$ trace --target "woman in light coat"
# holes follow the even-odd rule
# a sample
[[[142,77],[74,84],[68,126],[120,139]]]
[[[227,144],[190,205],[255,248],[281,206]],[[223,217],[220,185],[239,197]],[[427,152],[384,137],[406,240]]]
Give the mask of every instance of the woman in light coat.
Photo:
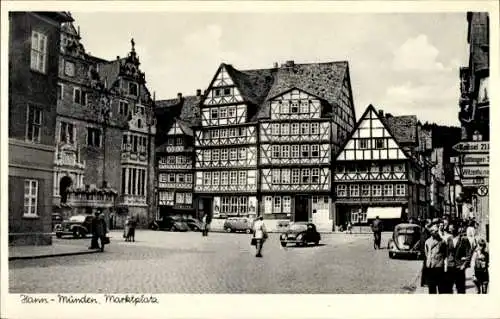
[[[267,238],[267,231],[264,224],[262,215],[258,217],[254,224],[253,228],[254,232],[253,236],[256,242],[256,257],[262,257],[261,251],[264,243]]]

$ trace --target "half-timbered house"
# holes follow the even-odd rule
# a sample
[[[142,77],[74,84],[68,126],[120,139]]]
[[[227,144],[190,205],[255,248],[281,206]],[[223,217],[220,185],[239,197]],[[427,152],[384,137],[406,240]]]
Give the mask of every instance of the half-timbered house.
[[[194,143],[193,126],[199,124],[199,105],[202,91],[198,90],[196,96],[189,96],[183,97],[180,92],[177,99],[157,101],[156,106],[156,117],[162,129],[157,132],[157,140],[160,145],[156,148],[157,180],[157,188],[158,192],[157,201],[158,207],[157,218],[169,215],[195,216],[193,193],[194,183]]]
[[[331,165],[332,154],[351,131],[355,122],[355,116],[347,62],[340,62],[309,64],[295,64],[290,61],[277,70],[275,82],[269,93],[260,115],[260,128],[259,132],[260,150],[259,165],[261,186],[259,199],[261,204],[261,214],[273,224],[272,220],[313,221],[320,230],[332,230]]]
[[[388,228],[404,219],[411,217],[420,217],[424,216],[425,198],[425,163],[419,158],[418,141],[418,122],[415,116],[395,117],[389,114],[384,117],[383,112],[377,112],[373,106],[369,105],[357,124],[349,138],[336,156],[335,163],[334,189],[335,195],[336,225],[344,225],[349,222],[355,225],[366,225],[377,216],[386,221]]]

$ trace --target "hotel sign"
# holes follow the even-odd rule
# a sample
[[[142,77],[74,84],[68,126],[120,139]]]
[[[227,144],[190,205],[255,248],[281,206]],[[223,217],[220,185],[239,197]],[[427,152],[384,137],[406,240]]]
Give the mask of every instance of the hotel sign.
[[[485,166],[464,166],[462,169],[462,178],[469,178],[484,177],[488,177],[489,175],[489,167]]]
[[[463,153],[489,153],[489,143],[487,140],[486,142],[480,141],[469,141],[467,142],[460,142],[453,146],[453,149],[458,152]]]

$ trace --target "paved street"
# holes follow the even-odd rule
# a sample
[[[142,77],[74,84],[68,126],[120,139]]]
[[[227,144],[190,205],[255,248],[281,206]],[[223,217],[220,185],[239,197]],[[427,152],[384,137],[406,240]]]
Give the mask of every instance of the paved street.
[[[9,262],[10,293],[30,292],[35,293],[253,293],[408,293],[407,285],[413,281],[421,265],[419,261],[399,260],[389,260],[386,249],[374,252],[370,235],[323,234],[322,246],[301,248],[291,247],[285,249],[280,246],[277,234],[271,234],[263,252],[264,258],[255,258],[249,235],[241,234],[210,233],[208,238],[203,238],[200,233],[179,233],[144,231],[137,231],[137,241],[133,243],[124,242],[119,232],[112,233],[112,242],[104,253],[30,260],[17,260]],[[89,240],[61,239],[66,243],[76,245],[87,245]],[[389,234],[385,234],[382,245],[386,244]]]

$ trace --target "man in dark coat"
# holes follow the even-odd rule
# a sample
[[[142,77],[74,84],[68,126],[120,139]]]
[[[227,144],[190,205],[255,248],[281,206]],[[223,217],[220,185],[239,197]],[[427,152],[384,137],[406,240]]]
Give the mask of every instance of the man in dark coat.
[[[466,276],[465,271],[470,265],[472,251],[470,243],[468,239],[460,234],[458,227],[454,224],[449,224],[449,231],[451,234],[447,241],[448,248],[447,261],[447,271],[445,275],[446,279],[446,293],[453,293],[453,286],[456,286],[457,294],[465,294],[466,290]]]
[[[383,224],[381,220],[380,221],[379,216],[376,216],[376,217],[372,224],[372,227],[371,227],[374,234],[374,249],[380,249],[381,243],[381,234],[383,230]]]
[[[105,221],[104,219],[104,215],[99,212],[101,211],[97,211],[93,220],[92,221],[92,235],[93,233],[90,249],[99,249],[104,252],[104,241],[106,234],[107,230],[107,226]]]

